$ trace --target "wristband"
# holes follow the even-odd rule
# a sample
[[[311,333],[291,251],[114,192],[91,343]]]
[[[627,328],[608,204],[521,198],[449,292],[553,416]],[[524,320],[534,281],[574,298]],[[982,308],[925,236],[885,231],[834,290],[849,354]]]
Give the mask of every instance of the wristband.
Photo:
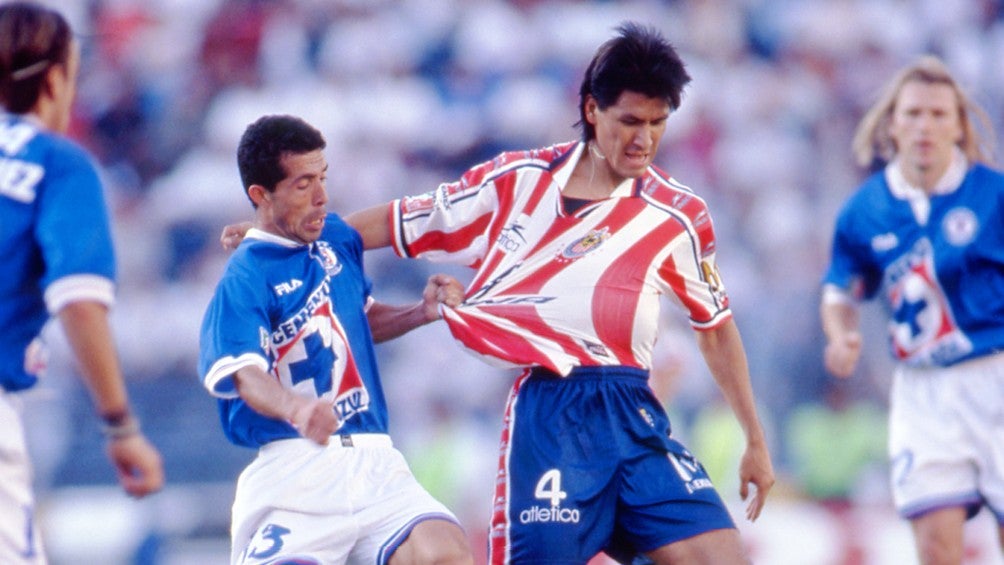
[[[129,413],[127,409],[119,412],[103,415],[102,433],[106,439],[113,441],[137,435],[140,431],[139,421]]]

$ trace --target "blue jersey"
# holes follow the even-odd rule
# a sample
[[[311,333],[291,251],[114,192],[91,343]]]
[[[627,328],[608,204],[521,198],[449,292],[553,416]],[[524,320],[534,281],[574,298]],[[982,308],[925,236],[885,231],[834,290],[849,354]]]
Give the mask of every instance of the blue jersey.
[[[36,121],[20,116],[0,115],[0,262],[3,266],[3,275],[0,279],[0,325],[5,335],[0,344],[0,385],[9,392],[33,386],[38,377],[25,371],[24,354],[26,347],[40,332],[50,316],[67,303],[78,300],[96,300],[109,305],[113,299],[114,255],[108,217],[101,184],[94,164],[83,149],[66,138],[46,131]]]
[[[970,167],[957,190],[930,196],[929,220],[919,223],[908,201],[893,194],[884,173],[873,174],[846,204],[838,216],[830,266],[823,282],[848,290],[860,298],[879,297],[888,311],[891,354],[898,360],[914,366],[945,366],[1000,350],[1004,345],[1004,175],[980,164]]]
[[[361,236],[335,215],[329,213],[320,239],[310,244],[302,244],[252,229],[233,255],[206,311],[201,330],[200,374],[207,389],[218,398],[224,432],[233,443],[255,448],[274,440],[300,436],[289,423],[259,415],[238,396],[233,379],[234,371],[247,366],[257,366],[274,376],[284,386],[297,394],[331,401],[341,424],[338,433],[387,433],[387,411],[377,369],[372,339],[365,311],[372,285],[363,272]]]

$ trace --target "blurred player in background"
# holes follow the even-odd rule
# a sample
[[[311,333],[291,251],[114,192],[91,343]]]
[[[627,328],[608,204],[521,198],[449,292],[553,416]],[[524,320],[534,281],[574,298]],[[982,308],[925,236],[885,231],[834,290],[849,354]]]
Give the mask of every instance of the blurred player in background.
[[[18,406],[17,392],[34,386],[44,365],[44,353],[37,337],[51,316],[58,317],[104,426],[107,454],[115,467],[122,487],[132,496],[140,497],[160,490],[164,480],[160,455],[142,434],[132,413],[108,322],[108,310],[113,301],[115,262],[109,220],[96,167],[82,148],[62,135],[68,127],[80,60],[79,47],[65,19],[59,13],[34,4],[17,2],[0,5],[0,102],[5,113],[0,116],[0,255],[5,269],[0,281],[0,325],[5,333],[0,358],[0,540],[0,563],[42,563],[46,561],[35,526],[31,471]]]
[[[862,347],[857,300],[879,298],[887,311],[891,354],[897,362],[891,391],[889,446],[892,488],[897,511],[911,523],[922,564],[961,564],[964,550],[963,523],[985,505],[995,514],[1004,545],[1004,356],[1004,261],[1004,176],[987,166],[991,153],[973,123],[979,119],[992,140],[993,132],[983,112],[966,95],[940,59],[926,55],[897,74],[859,124],[853,146],[860,165],[867,166],[880,159],[885,168],[869,177],[844,206],[837,217],[830,266],[825,276],[821,307],[822,324],[827,340],[824,355],[826,368],[838,377],[849,377],[857,367]]]
[[[245,190],[255,209],[255,224],[232,257],[207,309],[202,328],[200,372],[209,391],[218,398],[225,434],[234,444],[260,449],[257,457],[240,475],[233,510],[232,563],[473,564],[466,537],[453,514],[419,485],[388,434],[387,410],[372,345],[439,318],[438,303],[460,303],[464,289],[454,278],[433,274],[419,303],[405,308],[376,303],[370,295],[371,285],[363,270],[363,244],[357,232],[327,210],[325,142],[320,132],[296,117],[267,115],[249,126],[239,142],[238,163]]]
[[[351,215],[346,220],[360,230],[367,249],[391,245],[398,255],[465,264],[477,269],[461,306],[443,310],[453,335],[468,349],[492,363],[526,368],[514,384],[506,410],[490,535],[491,563],[585,563],[601,551],[625,563],[643,554],[656,563],[726,564],[747,562],[737,528],[702,466],[670,433],[669,417],[647,383],[660,312],[660,297],[668,297],[687,313],[708,366],[739,421],[747,441],[739,472],[742,498],[749,499],[748,518],[758,517],[774,479],[766,441],[756,410],[745,353],[715,261],[715,236],[707,207],[701,198],[652,164],[670,115],[678,107],[689,76],[676,52],[657,31],[629,22],[599,48],[585,73],[580,92],[581,140],[533,150],[507,152],[466,172],[458,182],[444,184],[428,194],[404,198]]]

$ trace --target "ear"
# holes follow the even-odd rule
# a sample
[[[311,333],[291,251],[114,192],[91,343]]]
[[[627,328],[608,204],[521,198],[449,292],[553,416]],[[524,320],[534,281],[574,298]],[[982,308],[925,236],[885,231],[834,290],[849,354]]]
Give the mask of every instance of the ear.
[[[591,124],[594,125],[596,124],[596,114],[598,110],[598,104],[595,98],[592,97],[592,95],[587,95],[584,107],[586,120]]]
[[[271,197],[270,193],[263,185],[253,184],[248,189],[248,195],[256,207],[260,207],[264,203],[270,201]]]

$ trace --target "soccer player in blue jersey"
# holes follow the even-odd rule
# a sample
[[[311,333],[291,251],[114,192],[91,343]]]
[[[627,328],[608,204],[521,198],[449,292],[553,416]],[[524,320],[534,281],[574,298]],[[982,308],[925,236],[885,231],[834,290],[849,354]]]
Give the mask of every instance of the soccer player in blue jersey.
[[[327,209],[325,141],[318,131],[295,116],[266,116],[247,127],[238,147],[238,163],[245,191],[255,210],[255,222],[230,260],[207,309],[202,327],[200,371],[207,389],[217,397],[225,433],[233,443],[260,450],[257,457],[240,475],[233,510],[231,563],[469,564],[474,562],[464,534],[454,515],[420,486],[388,434],[388,414],[372,345],[439,318],[438,303],[459,304],[464,290],[458,281],[445,275],[432,275],[420,302],[411,306],[392,306],[375,302],[363,266],[363,245],[359,234]]]
[[[899,72],[860,122],[853,146],[862,167],[881,160],[885,167],[868,177],[842,208],[837,218],[830,266],[825,275],[820,313],[827,342],[823,355],[827,370],[839,377],[850,377],[858,363],[862,348],[857,301],[878,298],[888,315],[889,348],[897,363],[891,388],[889,445],[892,490],[897,511],[911,523],[920,560],[926,565],[962,563],[964,544],[964,522],[985,506],[995,515],[1004,545],[1004,422],[1001,400],[1004,387],[1004,281],[1004,175],[988,166],[990,150],[975,125],[981,119],[985,134],[994,135],[982,110],[972,102],[939,59],[926,55]]]
[[[34,503],[31,487],[31,471],[18,406],[17,392],[34,386],[42,369],[39,334],[51,316],[59,319],[104,426],[107,454],[116,468],[122,488],[137,498],[160,490],[164,480],[160,455],[140,432],[137,420],[132,414],[108,321],[108,311],[114,296],[114,256],[107,211],[95,165],[82,148],[62,135],[67,130],[80,60],[79,47],[61,14],[37,5],[17,2],[0,6],[0,162],[0,254],[5,270],[0,280],[0,325],[6,334],[0,348],[0,563],[42,563],[46,561],[33,521]]]
[[[544,148],[506,152],[427,193],[372,207],[347,217],[369,249],[392,245],[398,255],[465,264],[477,269],[464,304],[443,309],[446,322],[459,343],[491,363],[522,367],[506,406],[492,508],[488,561],[493,564],[585,564],[602,551],[622,563],[744,564],[749,561],[734,521],[702,465],[670,432],[669,417],[648,383],[662,297],[674,301],[689,318],[706,362],[745,435],[747,445],[739,466],[740,493],[747,501],[746,516],[757,519],[775,480],[765,436],[757,414],[744,349],[715,260],[716,244],[710,213],[701,197],[654,165],[661,138],[690,78],[677,52],[656,29],[628,22],[598,48],[583,77],[580,93],[581,139]],[[241,226],[227,226],[221,238],[225,246],[240,237]]]

